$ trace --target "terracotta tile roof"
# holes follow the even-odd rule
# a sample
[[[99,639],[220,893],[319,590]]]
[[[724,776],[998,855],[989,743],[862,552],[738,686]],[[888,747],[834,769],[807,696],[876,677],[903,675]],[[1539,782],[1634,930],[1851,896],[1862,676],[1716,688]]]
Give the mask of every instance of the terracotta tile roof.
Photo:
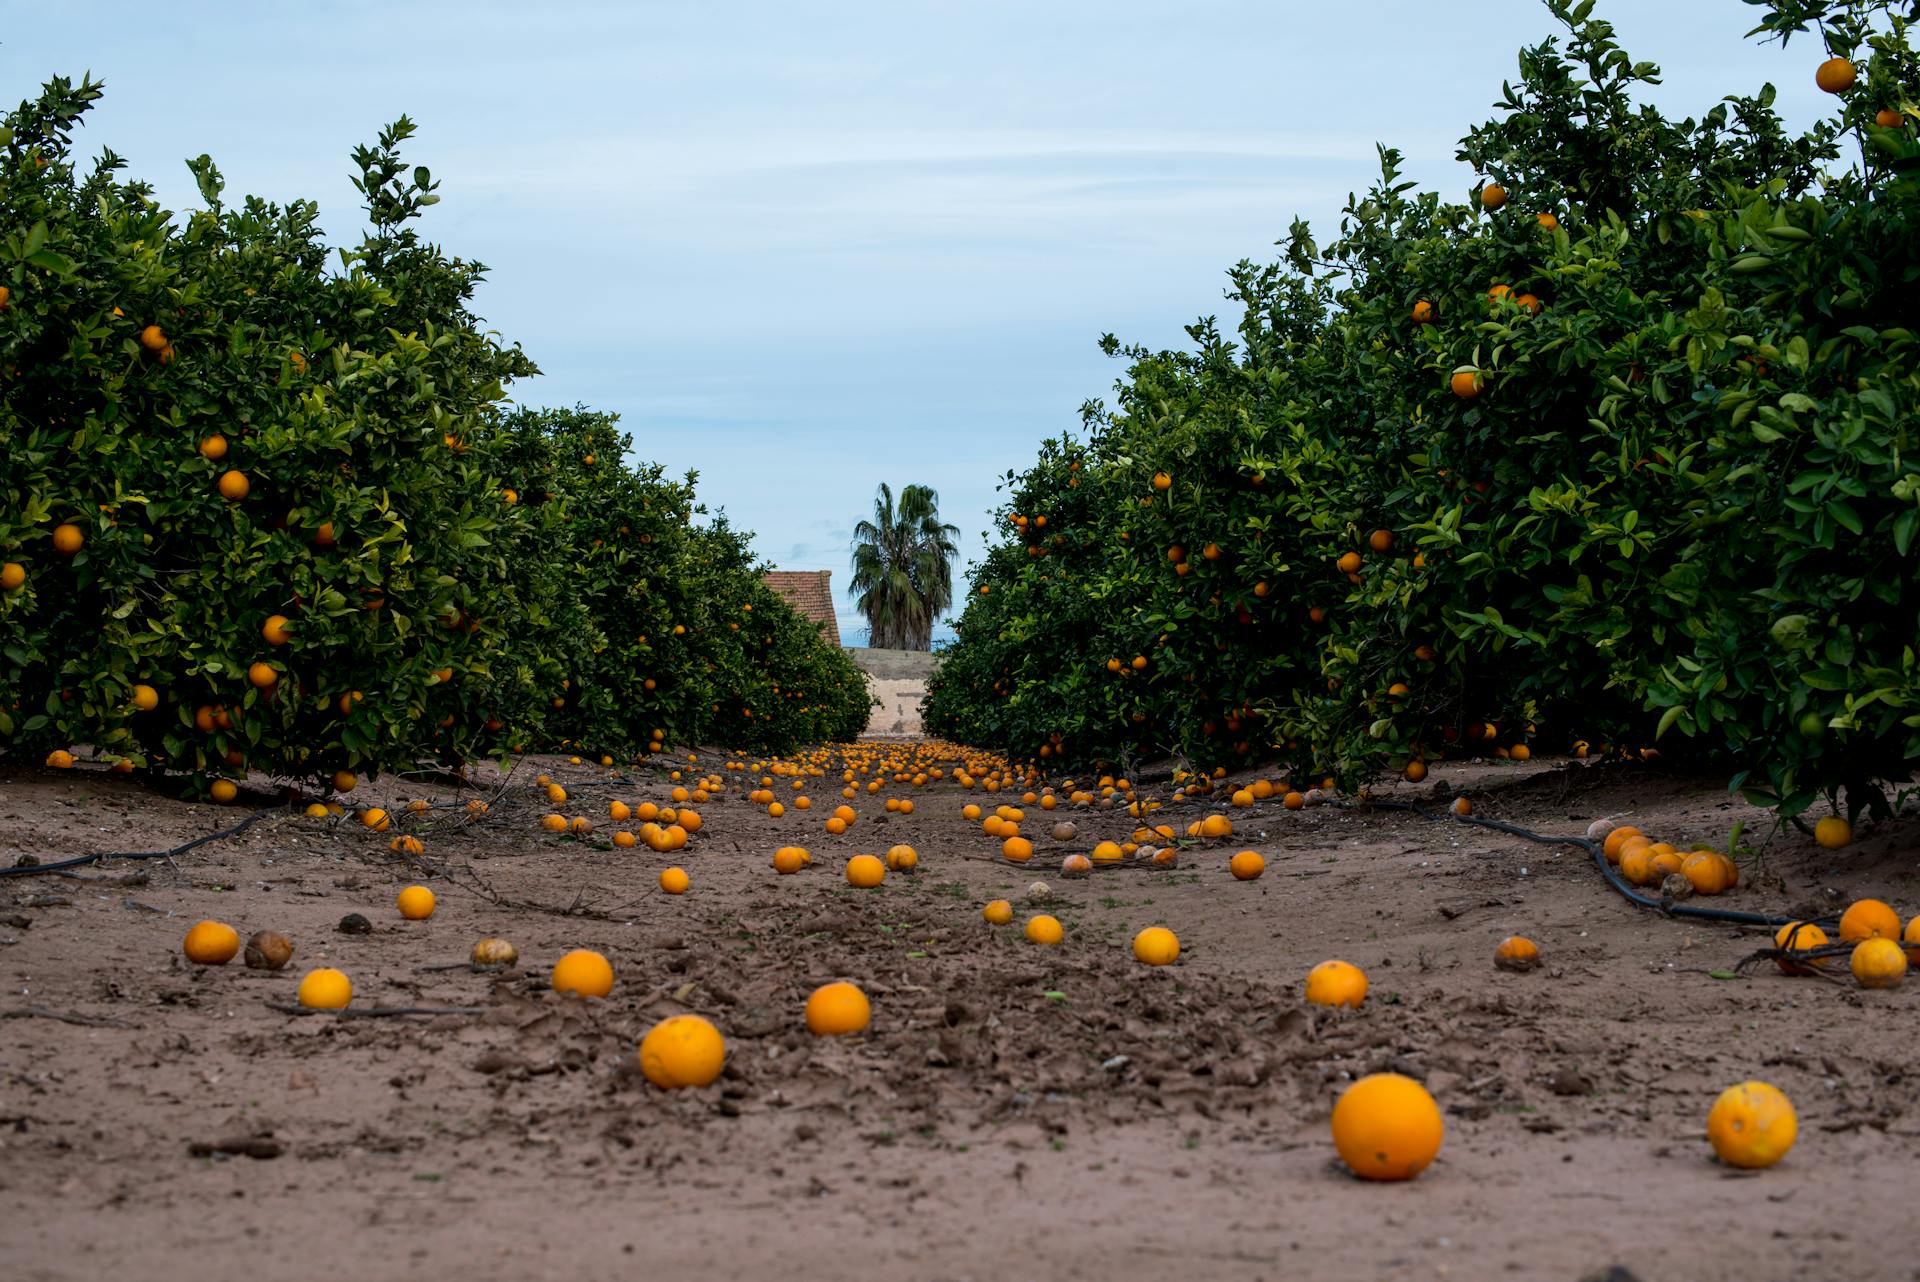
[[[783,597],[804,617],[819,624],[830,638],[837,643],[839,634],[829,570],[811,571],[775,571],[764,573],[763,580],[767,586]]]

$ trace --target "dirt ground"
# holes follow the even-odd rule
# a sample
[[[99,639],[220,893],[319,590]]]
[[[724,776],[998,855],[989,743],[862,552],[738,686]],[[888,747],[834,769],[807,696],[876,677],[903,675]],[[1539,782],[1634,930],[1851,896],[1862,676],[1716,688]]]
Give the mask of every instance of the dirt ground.
[[[1058,856],[1133,828],[1117,810],[1077,811],[1078,835],[1017,866],[958,811],[968,798],[951,779],[916,790],[908,817],[863,794],[846,837],[822,831],[838,785],[814,781],[815,809],[771,818],[735,785],[706,805],[695,844],[671,856],[605,848],[607,800],[666,802],[668,780],[545,759],[523,763],[482,823],[446,817],[471,791],[389,778],[363,790],[392,806],[417,795],[447,806],[417,822],[427,857],[411,865],[358,825],[277,810],[242,833],[173,859],[0,879],[0,1269],[8,1279],[444,1278],[931,1279],[1121,1278],[1914,1279],[1914,1191],[1920,1188],[1920,983],[1881,993],[1764,971],[1739,981],[1712,977],[1761,944],[1756,933],[1667,919],[1624,902],[1578,852],[1392,811],[1237,809],[1232,841],[1185,852],[1173,871],[1127,866],[1063,881]],[[1704,782],[1618,768],[1538,762],[1435,770],[1487,815],[1562,834],[1613,815],[1672,840],[1724,841],[1738,818],[1761,853],[1724,907],[1830,914],[1859,894],[1920,910],[1912,821],[1868,832],[1832,857]],[[158,849],[233,824],[237,809],[173,802],[118,776],[0,767],[0,867],[94,851]],[[1388,1068],[1420,1077],[1446,1111],[1446,1142],[1436,1165],[1406,1185],[1362,1184],[1338,1167],[1327,1129],[1333,1098],[1352,1077]],[[1743,1176],[1716,1164],[1704,1139],[1704,1114],[1722,1087],[1753,1076],[1786,1089],[1801,1114],[1800,1142],[1778,1168]],[[712,1088],[667,1094],[644,1082],[633,1052],[654,1019],[692,1009],[728,1037],[728,1071]],[[291,936],[294,963],[279,973],[186,965],[180,938],[203,917]],[[352,975],[356,1007],[456,1007],[479,1013],[350,1019],[282,1014],[306,968],[325,963]],[[807,992],[834,977],[858,980],[875,1004],[869,1034],[815,1040],[799,1018]],[[1360,1012],[1309,1012],[1298,996],[1307,969],[1332,956],[1363,966],[1373,986]],[[591,843],[537,832],[534,772],[549,770],[601,829]],[[557,997],[547,970],[575,946],[606,952],[618,976],[607,1001]],[[845,856],[913,844],[921,867],[870,892],[845,884]],[[1051,883],[1066,945],[1042,949],[1017,933],[1036,876]],[[1138,966],[1127,942],[1150,923],[1173,927],[1184,949],[1174,968]],[[1527,976],[1493,969],[1495,943],[1516,931],[1539,941],[1547,967]],[[483,934],[515,941],[521,965],[503,977],[458,966]],[[440,896],[431,921],[403,922],[393,896],[418,879]],[[777,877],[768,855],[789,842],[814,851],[812,869]],[[1262,879],[1236,883],[1224,865],[1239,848],[1267,856]],[[1005,895],[1022,910],[1012,928],[984,924],[981,903]],[[671,861],[690,870],[691,893],[667,897],[654,878]],[[372,921],[370,935],[336,930],[353,911]],[[1212,806],[1169,809],[1182,825]]]

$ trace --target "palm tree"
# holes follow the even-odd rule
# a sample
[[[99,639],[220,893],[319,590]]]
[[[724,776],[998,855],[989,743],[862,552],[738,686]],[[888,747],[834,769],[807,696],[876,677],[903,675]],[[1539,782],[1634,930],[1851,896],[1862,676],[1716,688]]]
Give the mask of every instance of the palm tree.
[[[850,591],[856,595],[856,607],[869,622],[869,646],[928,651],[934,622],[952,603],[952,566],[957,554],[958,527],[940,522],[937,492],[929,486],[905,485],[896,504],[888,484],[878,486],[872,521],[862,520],[855,526]]]

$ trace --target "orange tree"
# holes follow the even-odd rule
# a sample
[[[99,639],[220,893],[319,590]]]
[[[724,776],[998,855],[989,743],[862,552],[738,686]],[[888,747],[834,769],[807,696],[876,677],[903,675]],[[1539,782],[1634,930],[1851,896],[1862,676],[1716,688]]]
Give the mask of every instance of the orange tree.
[[[548,736],[610,754],[656,750],[666,742],[704,740],[764,751],[786,750],[800,743],[851,738],[863,730],[871,707],[864,677],[831,637],[824,637],[763,583],[746,535],[721,518],[698,523],[693,476],[669,482],[657,464],[633,469],[622,463],[632,446],[612,416],[578,407],[572,410],[519,410],[500,419],[491,443],[504,486],[524,516],[524,562],[542,567],[529,602],[544,648],[533,671],[546,683],[541,719]]]
[[[1772,92],[1725,100],[1697,120],[1669,121],[1631,97],[1658,70],[1630,60],[1588,3],[1550,2],[1567,35],[1525,51],[1501,117],[1463,139],[1461,155],[1486,177],[1465,205],[1413,193],[1384,149],[1381,181],[1347,207],[1338,238],[1324,249],[1296,222],[1283,264],[1231,273],[1243,318],[1231,341],[1202,321],[1191,353],[1132,350],[1114,413],[1092,406],[1084,444],[1053,443],[1011,489],[1010,521],[1058,500],[1054,453],[1073,449],[1099,495],[1082,534],[1103,551],[1076,570],[1080,614],[1047,602],[1058,572],[1011,543],[988,557],[927,712],[936,732],[1081,760],[1168,749],[1207,765],[1266,755],[1349,782],[1444,752],[1511,750],[1533,736],[1662,749],[1731,765],[1752,795],[1795,815],[1822,793],[1849,788],[1849,808],[1884,804],[1877,780],[1906,779],[1920,751],[1911,545],[1920,501],[1911,458],[1915,357],[1905,294],[1914,272],[1913,63],[1905,26],[1886,4],[1770,6],[1768,29],[1784,37],[1815,22],[1852,80],[1821,70],[1842,101],[1842,118],[1790,137],[1771,110]],[[1865,144],[1860,165],[1829,174],[1845,128]]]
[[[207,208],[176,221],[109,151],[84,171],[69,151],[71,130],[101,91],[98,84],[55,80],[0,125],[0,205],[8,235],[0,247],[0,700],[0,744],[15,749],[85,742],[130,768],[151,764],[201,774],[254,769],[297,777],[400,767],[431,755],[454,761],[551,736],[546,724],[625,747],[657,730],[723,729],[714,719],[645,725],[652,711],[596,684],[607,671],[575,656],[608,630],[600,564],[562,535],[659,498],[680,525],[672,553],[641,552],[661,585],[703,562],[686,527],[691,492],[625,468],[625,441],[611,442],[596,473],[572,456],[546,481],[552,506],[510,502],[514,470],[555,445],[546,423],[501,412],[505,382],[536,372],[524,355],[484,334],[468,303],[485,269],[424,243],[410,224],[437,199],[431,175],[398,155],[413,126],[403,119],[354,155],[371,229],[331,273],[312,203],[228,205],[210,159],[190,163]],[[864,687],[818,645],[806,669],[818,700],[842,709],[865,701]],[[723,691],[755,689],[766,677],[742,657],[731,667],[691,660],[661,669],[671,682],[694,668]],[[591,720],[566,720],[568,682],[584,684]],[[760,586],[741,557],[730,565],[734,593]]]

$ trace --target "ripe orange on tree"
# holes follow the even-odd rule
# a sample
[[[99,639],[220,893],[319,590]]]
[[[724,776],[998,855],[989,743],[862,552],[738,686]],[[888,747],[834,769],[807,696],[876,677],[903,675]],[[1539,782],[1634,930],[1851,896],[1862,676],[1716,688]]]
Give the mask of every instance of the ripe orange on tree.
[[[1816,70],[1816,84],[1822,90],[1831,94],[1840,94],[1851,88],[1857,80],[1857,71],[1853,63],[1844,57],[1832,57],[1820,63]]]

